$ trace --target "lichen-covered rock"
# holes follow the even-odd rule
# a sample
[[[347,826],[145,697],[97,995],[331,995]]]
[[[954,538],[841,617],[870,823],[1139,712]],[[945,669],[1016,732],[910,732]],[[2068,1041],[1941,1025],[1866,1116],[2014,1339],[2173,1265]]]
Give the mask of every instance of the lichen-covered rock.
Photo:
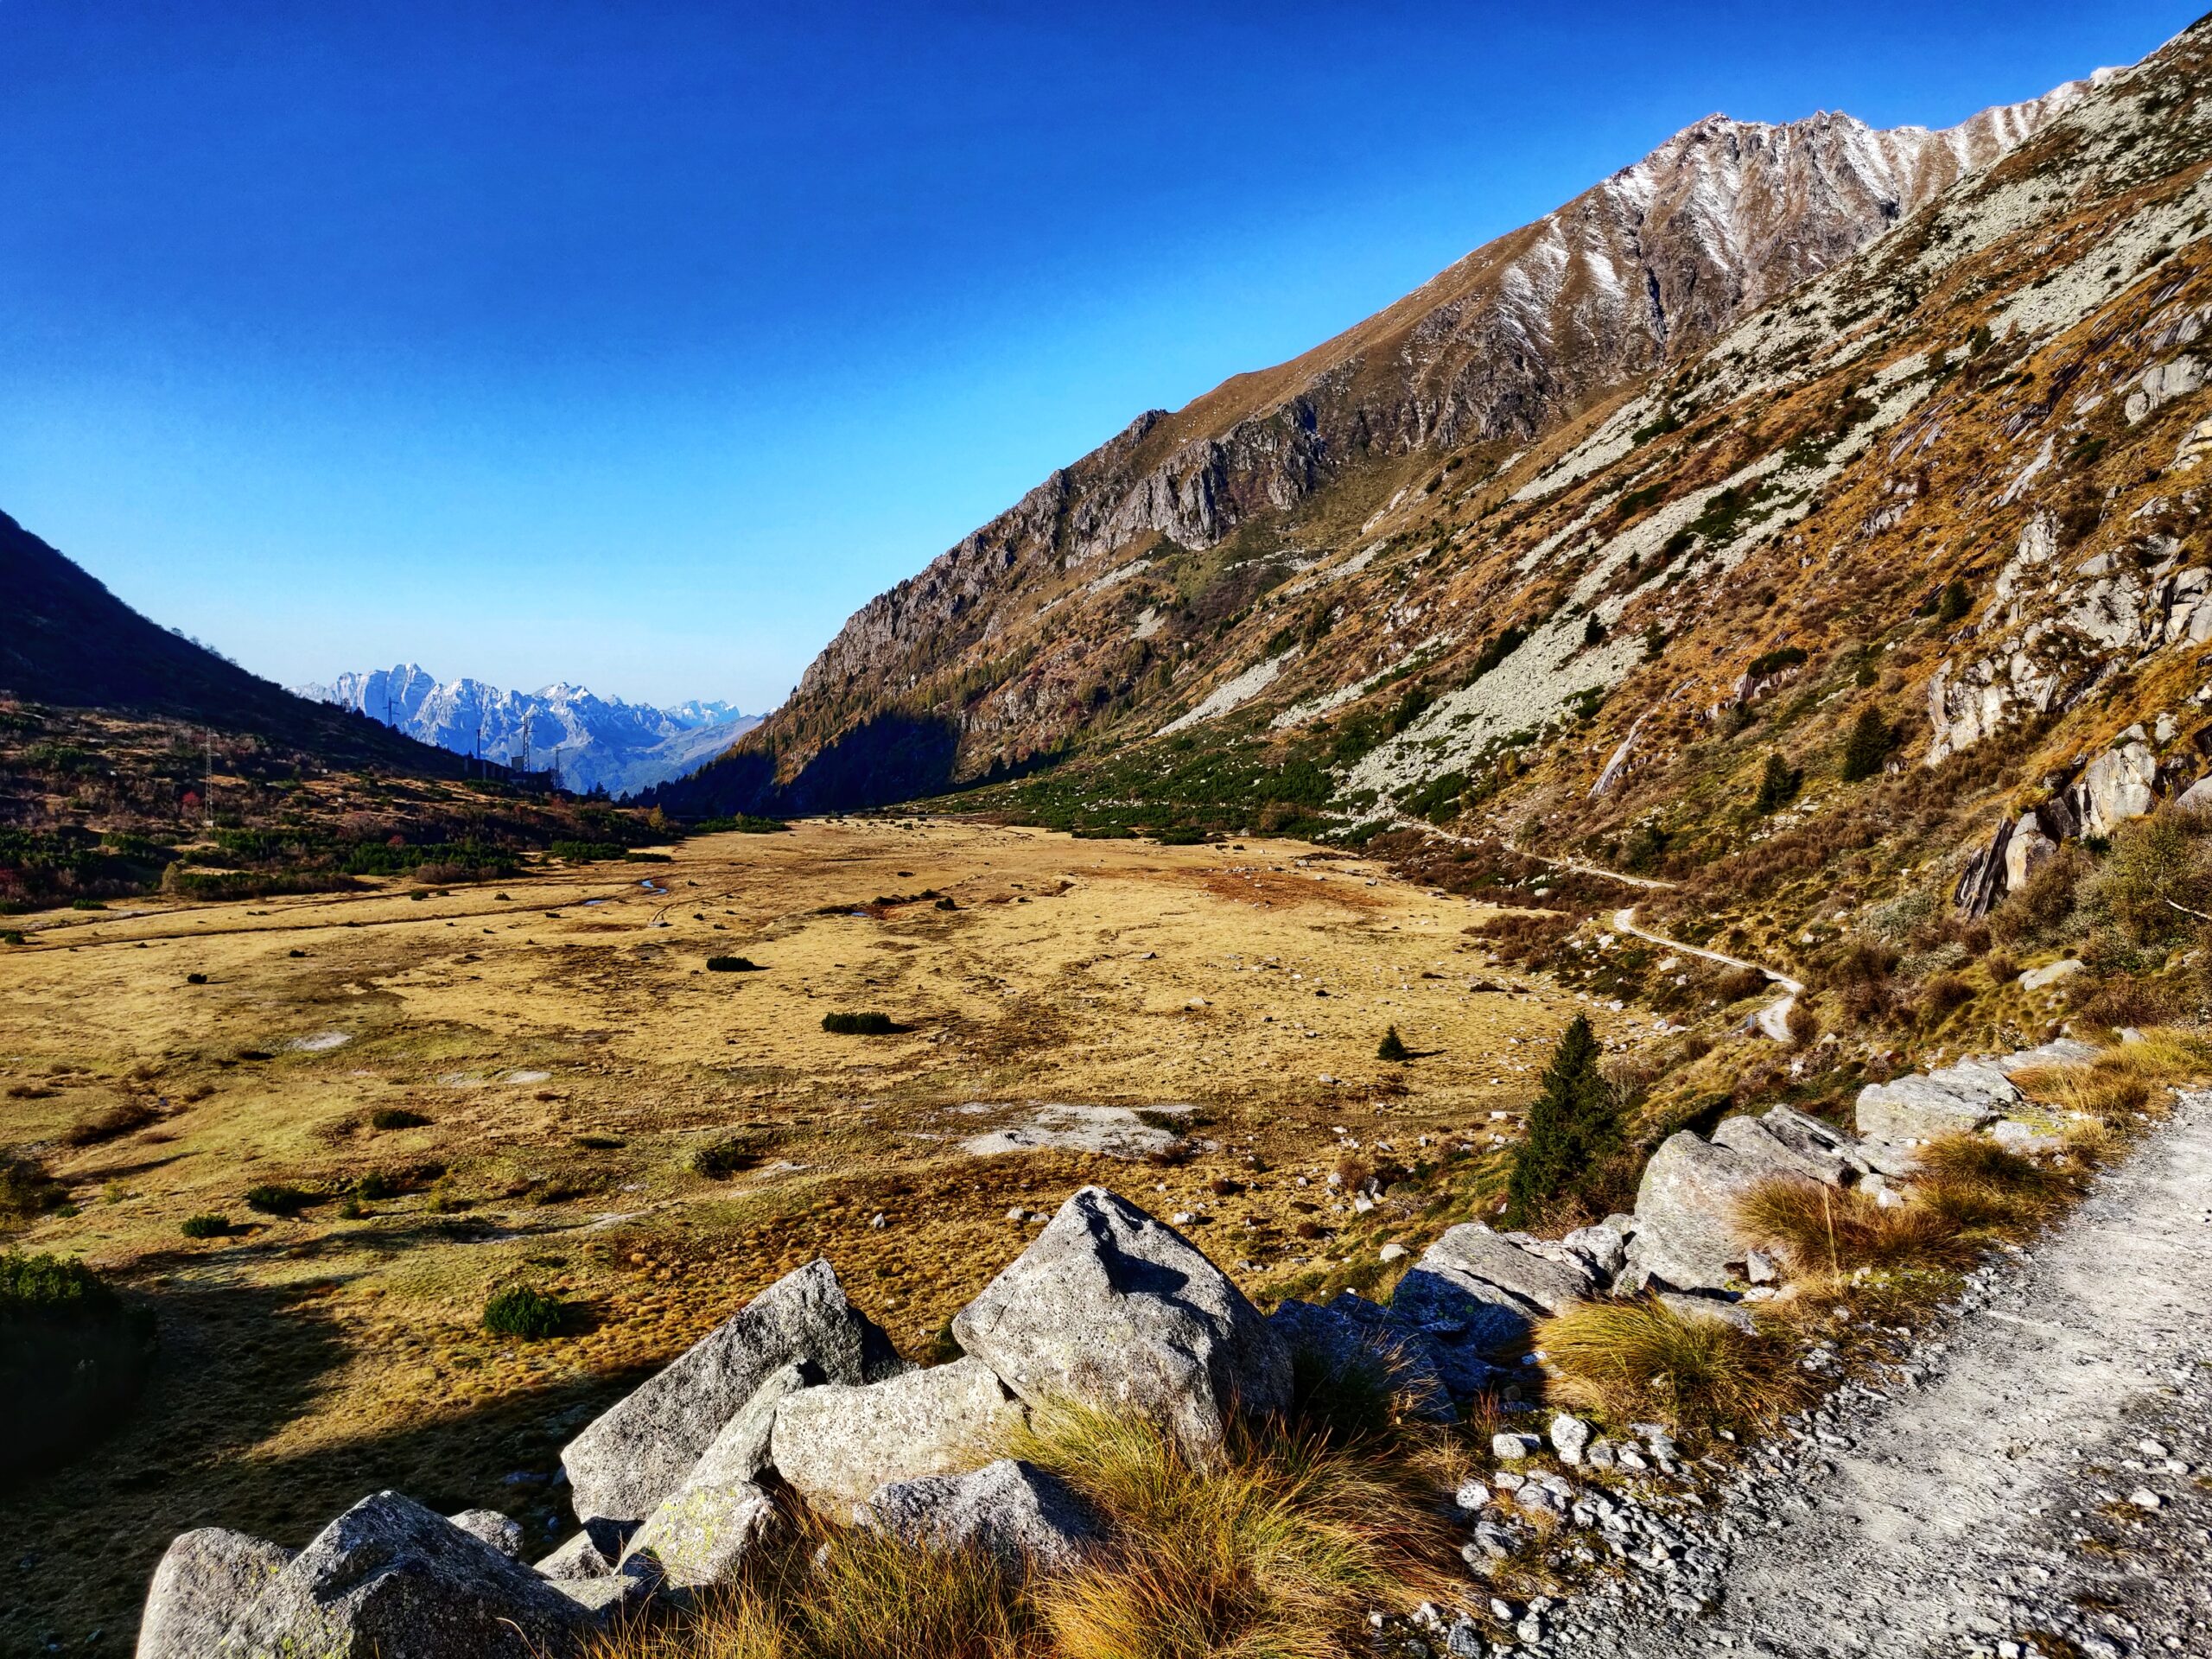
[[[1414,1415],[1447,1423],[1457,1419],[1451,1402],[1452,1390],[1433,1339],[1422,1331],[1380,1319],[1361,1319],[1332,1306],[1322,1306],[1287,1298],[1268,1316],[1269,1323],[1292,1351],[1306,1351],[1331,1374],[1363,1367],[1408,1401]]]
[[[670,1585],[696,1588],[728,1579],[751,1550],[772,1533],[776,1519],[775,1503],[767,1492],[748,1479],[709,1480],[694,1478],[664,1501],[631,1541],[621,1564],[625,1573],[644,1562]]]
[[[955,1338],[1032,1406],[1059,1399],[1132,1413],[1159,1424],[1193,1456],[1210,1459],[1219,1450],[1232,1412],[1279,1412],[1290,1402],[1290,1361],[1285,1348],[1258,1311],[1210,1261],[1175,1231],[1103,1188],[1087,1187],[1072,1195],[1025,1253],[1001,1272],[952,1322]]]
[[[1639,1188],[1636,1213],[1637,1230],[1627,1251],[1631,1271],[1678,1290],[1722,1287],[1740,1276],[1746,1251],[1762,1241],[1746,1234],[1737,1212],[1741,1201],[1762,1181],[1774,1179],[1815,1185],[1808,1175],[1748,1159],[1683,1130],[1669,1138],[1648,1162]]]
[[[524,1541],[524,1530],[519,1522],[499,1511],[482,1509],[462,1511],[447,1517],[455,1526],[486,1542],[512,1560],[520,1560]]]
[[[949,1548],[981,1548],[1016,1570],[1026,1564],[1049,1573],[1073,1570],[1105,1535],[1103,1522],[1080,1495],[1055,1476],[1019,1460],[1000,1459],[964,1476],[926,1476],[884,1486],[855,1515],[857,1522],[880,1527],[909,1542]]]
[[[1024,1408],[1010,1398],[991,1366],[971,1357],[864,1386],[834,1385],[801,1389],[785,1395],[776,1407],[770,1452],[774,1468],[787,1484],[819,1507],[837,1514],[889,1484],[925,1475],[969,1471],[988,1459],[995,1445],[1026,1421]]]
[[[153,1574],[142,1618],[137,1651],[137,1659],[205,1659],[217,1651],[220,1637],[293,1557],[291,1551],[240,1533],[210,1527],[181,1534],[174,1540]]]
[[[570,1580],[601,1577],[614,1571],[614,1559],[604,1553],[588,1531],[579,1531],[533,1565],[534,1569],[550,1580]]]
[[[1804,1174],[1831,1186],[1840,1186],[1850,1166],[1842,1159],[1820,1150],[1800,1150],[1782,1139],[1770,1126],[1758,1119],[1741,1116],[1724,1120],[1713,1131],[1712,1141],[1755,1162]]]
[[[1886,1084],[1868,1084],[1859,1091],[1854,1116],[1859,1135],[1868,1140],[1907,1146],[1955,1133],[1970,1132],[1987,1125],[2022,1096],[1998,1067],[1983,1063],[1967,1063],[1925,1074],[1911,1074]]]
[[[575,1512],[588,1528],[598,1520],[624,1529],[639,1523],[679,1486],[704,1452],[772,1372],[804,1361],[830,1381],[856,1385],[893,1375],[902,1365],[882,1332],[849,1305],[828,1262],[817,1261],[779,1281],[587,1427],[562,1453]]]
[[[342,1515],[274,1575],[226,1630],[213,1653],[219,1659],[552,1659],[577,1652],[594,1626],[589,1614],[533,1571],[410,1499],[387,1491],[365,1498]]]

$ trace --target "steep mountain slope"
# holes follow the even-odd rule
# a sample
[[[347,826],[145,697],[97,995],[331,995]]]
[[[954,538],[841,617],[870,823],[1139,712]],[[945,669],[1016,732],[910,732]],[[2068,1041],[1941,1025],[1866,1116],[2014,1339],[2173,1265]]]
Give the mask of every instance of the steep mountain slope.
[[[301,696],[346,708],[455,753],[520,760],[524,769],[557,770],[566,788],[623,796],[683,775],[721,752],[760,721],[722,702],[693,700],[671,710],[599,697],[584,687],[557,683],[534,693],[508,691],[466,677],[444,683],[413,663],[391,669],[340,674],[329,685],[310,684],[293,688]]]
[[[1986,166],[2083,98],[2079,82],[2027,103],[1990,111],[1949,131],[1873,130],[1847,116],[1821,115],[1780,127],[1708,118],[1548,217],[1480,249],[1397,304],[1287,365],[1234,379],[1174,415],[1154,410],[854,617],[741,759],[677,801],[757,792],[772,773],[802,805],[890,798],[1055,747],[1096,720],[1096,703],[1065,693],[1114,694],[1132,677],[1116,652],[1096,653],[1068,686],[1039,686],[1034,660],[1081,626],[1080,605],[1171,556],[1213,549],[1243,528],[1262,531],[1296,514],[1300,547],[1350,537],[1414,456],[1447,452],[1486,468],[1609,391],[1689,356],[1728,327],[1860,249],[1967,175]],[[1140,669],[1169,652],[1203,658],[1205,640],[1149,632]],[[944,774],[918,777],[912,749],[918,742]],[[1183,602],[1202,599],[1192,579],[1177,577]]]
[[[310,752],[329,763],[351,766],[378,764],[429,777],[459,777],[464,767],[454,756],[337,709],[305,702],[129,608],[88,574],[3,513],[0,517],[0,695],[70,708],[181,721],[230,733],[251,734],[267,743]]]

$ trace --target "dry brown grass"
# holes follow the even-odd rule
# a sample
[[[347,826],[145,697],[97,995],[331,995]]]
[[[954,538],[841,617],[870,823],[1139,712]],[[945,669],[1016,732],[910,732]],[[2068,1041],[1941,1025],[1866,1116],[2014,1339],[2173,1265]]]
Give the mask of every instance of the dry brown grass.
[[[1074,1485],[1108,1521],[1110,1540],[1080,1573],[1063,1577],[1023,1576],[976,1552],[912,1547],[876,1533],[800,1517],[739,1579],[692,1612],[606,1638],[592,1659],[1337,1659],[1355,1649],[1366,1611],[1444,1594],[1454,1537],[1435,1497],[1466,1470],[1454,1443],[1336,1436],[1299,1423],[1268,1422],[1233,1436],[1226,1456],[1212,1465],[1193,1463],[1154,1426],[1096,1410],[1064,1407],[1040,1414],[1008,1448]]]
[[[1636,1302],[1577,1304],[1539,1326],[1536,1340],[1554,1377],[1554,1394],[1564,1402],[1593,1411],[1613,1424],[1648,1418],[1667,1422],[1676,1433],[1745,1428],[1771,1422],[1808,1401],[1819,1384],[1796,1364],[1798,1351],[1785,1332],[1764,1322],[1751,1334],[1717,1320],[1686,1319],[1654,1300]]]
[[[2071,1112],[2081,1113],[2108,1127],[2123,1128],[2159,1109],[2164,1088],[2212,1076],[2212,1040],[2198,1027],[2160,1027],[2145,1030],[2140,1041],[2124,1043],[2103,1051],[2086,1065],[2042,1067],[2018,1073],[2012,1080],[2031,1100]]]
[[[1014,1659],[1036,1652],[1034,1618],[1023,1580],[982,1552],[913,1547],[882,1533],[801,1520],[790,1525],[778,1544],[756,1558],[741,1580],[707,1597],[696,1609],[652,1627],[637,1626],[607,1637],[592,1649],[591,1659]]]
[[[1248,1659],[1321,1659],[1343,1653],[1369,1607],[1410,1604],[1443,1591],[1439,1563],[1449,1560],[1454,1539],[1435,1502],[1435,1483],[1411,1459],[1373,1441],[1341,1442],[1300,1425],[1272,1424],[1236,1438],[1221,1467],[1195,1466],[1152,1426],[1076,1408],[1039,1414],[1019,1452],[1068,1480],[1110,1519],[1115,1543],[1097,1569],[1036,1586],[1034,1596],[1054,1652],[1069,1659],[1195,1659],[1220,1655]]]
[[[1971,1264],[1981,1246],[1961,1236],[1958,1227],[1946,1217],[1914,1203],[1886,1209],[1854,1191],[1831,1189],[1796,1180],[1778,1179],[1760,1183],[1739,1203],[1738,1214],[1746,1227],[1761,1236],[1780,1243],[1796,1274],[1848,1274],[1858,1269],[1917,1267],[1961,1268]]]

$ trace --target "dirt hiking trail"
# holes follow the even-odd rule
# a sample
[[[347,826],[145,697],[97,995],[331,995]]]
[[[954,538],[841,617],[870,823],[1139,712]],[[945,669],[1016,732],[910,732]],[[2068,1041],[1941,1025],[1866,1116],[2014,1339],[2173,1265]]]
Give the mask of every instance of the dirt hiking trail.
[[[1976,1276],[1955,1320],[1931,1332],[1913,1357],[1924,1379],[1897,1374],[1855,1410],[1806,1436],[1725,1516],[1719,1597],[1706,1613],[1611,1608],[1592,1630],[1559,1632],[1556,1650],[1669,1659],[1672,1655],[1732,1653],[1803,1659],[1847,1655],[2120,1656],[2168,1652],[2212,1656],[2212,1094],[2194,1094],[2037,1247]]]

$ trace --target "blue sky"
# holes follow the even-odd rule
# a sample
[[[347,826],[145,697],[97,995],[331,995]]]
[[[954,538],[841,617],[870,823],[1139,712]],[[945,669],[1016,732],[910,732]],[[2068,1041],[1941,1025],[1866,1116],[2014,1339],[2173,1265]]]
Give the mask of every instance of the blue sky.
[[[1395,298],[1488,237],[1534,218],[1708,111],[1777,120],[1839,108],[1879,124],[1941,124],[2148,51],[2194,18],[2196,5],[2144,0],[1868,0],[1840,4],[1227,3],[795,5],[534,0],[532,4],[0,0],[0,505],[145,611],[284,681],[403,659],[526,687],[563,677],[637,700],[716,696],[766,708],[851,611],[1134,417],[1304,349]]]

